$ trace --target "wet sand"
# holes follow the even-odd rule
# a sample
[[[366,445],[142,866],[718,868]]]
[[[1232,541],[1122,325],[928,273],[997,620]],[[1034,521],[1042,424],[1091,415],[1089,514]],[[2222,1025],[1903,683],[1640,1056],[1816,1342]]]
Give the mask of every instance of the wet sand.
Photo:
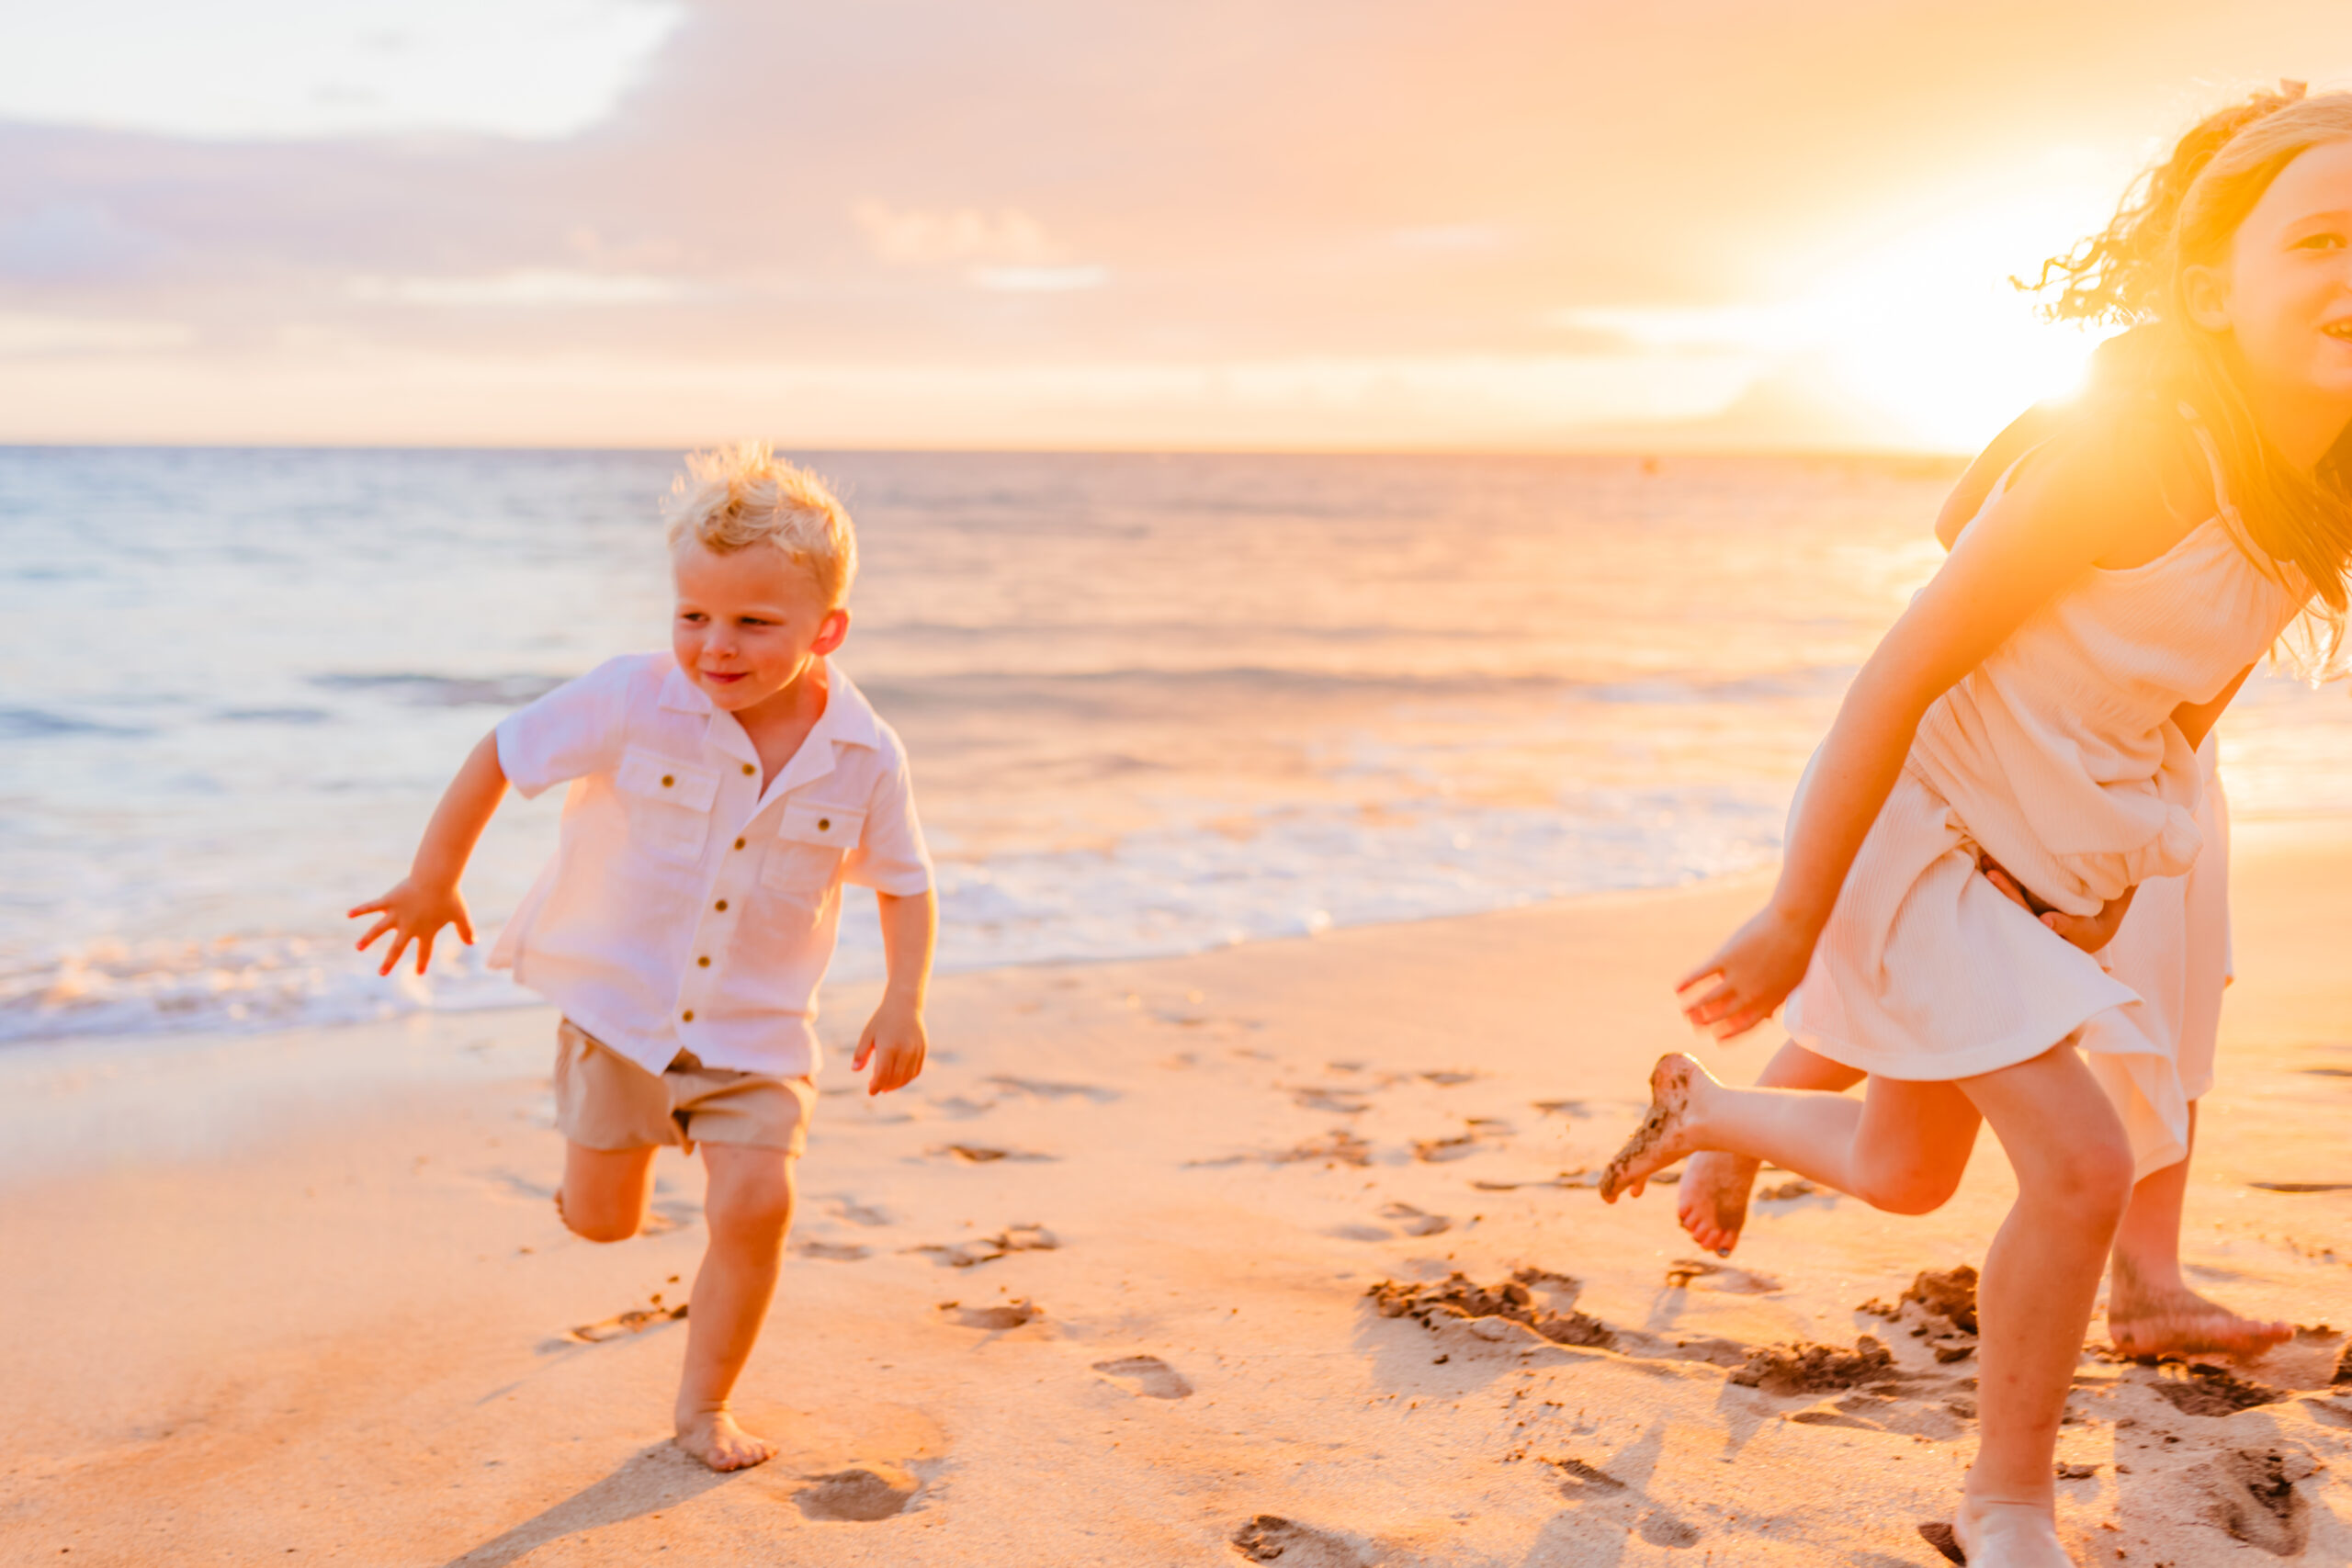
[[[1973,1355],[1951,1319],[1896,1302],[1920,1271],[1977,1262],[2007,1199],[2007,1167],[1987,1141],[1957,1200],[1927,1218],[1883,1217],[1826,1191],[1761,1201],[1730,1263],[1694,1260],[1666,1190],[1607,1209],[1584,1182],[1634,1121],[1650,1060],[1688,1044],[1666,987],[1751,906],[1757,883],[1605,898],[1147,963],[999,971],[938,986],[933,1066],[910,1090],[869,1101],[839,1060],[828,1068],[786,1284],[738,1405],[781,1457],[732,1477],[705,1472],[665,1442],[684,1325],[670,1318],[700,1250],[699,1167],[665,1154],[653,1235],[608,1248],[567,1236],[548,1202],[561,1156],[546,1105],[553,1018],[537,1009],[278,1036],[20,1049],[0,1059],[0,1244],[12,1284],[0,1455],[0,1561],[83,1562],[1136,1564],[1935,1564],[1917,1526],[1943,1517],[1973,1445]],[[2228,1377],[2085,1357],[2063,1446],[2062,1523],[2085,1562],[2352,1562],[2352,1385],[2334,1393],[2352,1241],[2352,1175],[2339,1128],[2352,1081],[2352,964],[2343,959],[2352,827],[2246,825],[2238,833],[2238,966],[2189,1208],[2188,1256],[2200,1289],[2313,1332]],[[1727,1075],[1761,1063],[1764,1039],[1701,1055]],[[853,1038],[865,997],[834,994],[828,1034]]]

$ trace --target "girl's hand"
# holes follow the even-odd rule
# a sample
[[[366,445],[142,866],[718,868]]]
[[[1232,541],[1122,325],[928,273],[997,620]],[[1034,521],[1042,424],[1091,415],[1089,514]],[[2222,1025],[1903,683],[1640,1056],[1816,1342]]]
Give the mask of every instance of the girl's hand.
[[[1711,978],[1717,983],[1682,1008],[1691,1025],[1708,1030],[1719,1040],[1729,1040],[1766,1021],[1804,979],[1819,931],[1775,905],[1770,905],[1746,923],[1706,963],[1677,983],[1677,994],[1683,997]]]
[[[2134,886],[2104,905],[2099,914],[2085,918],[2052,909],[2037,917],[2049,929],[2086,953],[2096,953],[2110,942],[2125,918],[2136,890]],[[1997,863],[1987,861],[1983,873],[1996,888],[2020,907],[2031,910],[2032,907],[2021,886]]]
[[[395,939],[385,954],[379,975],[389,976],[412,941],[417,944],[415,973],[424,975],[436,935],[444,926],[454,925],[463,942],[471,946],[475,939],[467,908],[456,886],[422,883],[414,876],[403,880],[379,899],[355,907],[347,912],[349,919],[374,913],[380,917],[356,945],[364,952],[380,936],[391,931]]]
[[[896,1089],[912,1081],[922,1071],[927,1053],[927,1035],[919,1007],[887,995],[861,1034],[852,1070],[864,1070],[871,1058],[875,1065],[868,1089],[869,1097]]]

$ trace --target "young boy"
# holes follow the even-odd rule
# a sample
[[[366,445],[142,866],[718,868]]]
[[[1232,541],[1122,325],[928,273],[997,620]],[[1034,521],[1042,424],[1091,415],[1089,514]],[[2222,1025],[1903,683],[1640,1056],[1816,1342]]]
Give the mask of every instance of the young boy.
[[[843,881],[876,889],[888,983],[854,1058],[876,1095],[913,1080],[927,1052],[922,1012],[936,928],[931,867],[914,810],[902,744],[828,658],[844,640],[856,547],[850,517],[820,479],[753,446],[690,459],[668,529],[676,602],[671,653],[617,657],[509,716],[476,747],[440,801],[405,881],[350,914],[380,916],[357,946],[391,935],[380,973],[389,974],[413,941],[420,975],[445,924],[474,941],[458,883],[470,852],[510,783],[527,796],[569,780],[558,852],[506,928],[491,960],[562,1009],[554,1076],[559,1125],[569,1142],[557,1209],[570,1230],[594,1242],[627,1240],[644,1222],[657,1146],[702,1147],[709,1245],[695,1281],[674,1427],[679,1446],[720,1472],[761,1463],[775,1450],[735,1423],[728,1401],[773,1298],[813,1099],[815,990],[833,952]]]

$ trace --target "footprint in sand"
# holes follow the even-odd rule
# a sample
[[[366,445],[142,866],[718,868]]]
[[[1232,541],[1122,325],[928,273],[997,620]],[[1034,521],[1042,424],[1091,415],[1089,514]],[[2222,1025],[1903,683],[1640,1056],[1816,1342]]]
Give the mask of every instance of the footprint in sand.
[[[623,1338],[669,1322],[683,1320],[688,1315],[688,1304],[683,1302],[672,1306],[663,1306],[662,1292],[654,1292],[650,1307],[629,1309],[608,1319],[566,1330],[560,1337],[581,1343],[598,1343]]]
[[[1672,1549],[1686,1549],[1694,1545],[1702,1539],[1702,1531],[1665,1509],[1655,1509],[1645,1517],[1637,1530],[1642,1540],[1653,1545]]]
[[[951,1156],[962,1163],[978,1165],[1004,1161],[1027,1162],[1045,1162],[1053,1160],[1055,1156],[1040,1153],[961,1144],[950,1144],[930,1151],[934,1156]]]
[[[2199,1363],[2185,1365],[2180,1377],[2161,1377],[2151,1385],[2152,1392],[2186,1415],[2219,1418],[2243,1410],[2286,1402],[2292,1397],[2289,1391],[2238,1379],[2222,1367]]]
[[[1818,1194],[1822,1191],[1814,1182],[1798,1179],[1761,1189],[1756,1194],[1757,1201],[1767,1202],[1788,1201]]]
[[[1668,1289],[1688,1289],[1696,1284],[1699,1288],[1742,1294],[1777,1293],[1783,1289],[1780,1281],[1770,1276],[1704,1259],[1683,1258],[1670,1263],[1664,1280]]]
[[[2186,1472],[2207,1495],[2206,1518],[2237,1540],[2279,1558],[2301,1556],[2309,1543],[2312,1528],[2310,1503],[2296,1485],[2319,1469],[2310,1454],[2298,1450],[2242,1449],[2217,1456]]]
[[[1307,1088],[1294,1091],[1294,1103],[1305,1110],[1347,1115],[1359,1114],[1370,1110],[1370,1102],[1360,1091],[1315,1088]]]
[[[1411,1145],[1414,1156],[1417,1160],[1429,1163],[1441,1163],[1465,1157],[1476,1152],[1479,1141],[1478,1134],[1474,1131],[1442,1138],[1414,1140]]]
[[[959,1119],[967,1119],[979,1116],[994,1107],[995,1101],[975,1101],[959,1095],[944,1099],[934,1099],[929,1102],[933,1109],[946,1115]]]
[[[1443,1088],[1456,1087],[1476,1080],[1479,1075],[1475,1072],[1457,1070],[1421,1071],[1418,1076],[1424,1080],[1437,1087]]]
[[[1158,1357],[1140,1355],[1093,1363],[1091,1369],[1137,1397],[1171,1400],[1187,1398],[1194,1392],[1190,1382]]]
[[[868,1228],[886,1227],[893,1223],[890,1213],[878,1207],[864,1204],[846,1193],[831,1195],[824,1200],[832,1217]]]
[[[531,1180],[514,1171],[503,1168],[481,1173],[480,1180],[507,1196],[535,1203],[546,1203],[554,1200],[556,1190],[554,1187]]]
[[[1603,1471],[1583,1461],[1570,1457],[1544,1461],[1559,1471],[1564,1490],[1573,1496],[1602,1494],[1625,1490],[1625,1483]]]
[[[1387,1204],[1379,1211],[1381,1217],[1395,1224],[1408,1236],[1419,1237],[1439,1234],[1450,1229],[1453,1223],[1450,1216],[1427,1213],[1410,1204],[1399,1201]]]
[[[921,1483],[910,1474],[890,1465],[876,1464],[804,1478],[814,1483],[797,1492],[793,1499],[807,1518],[838,1522],[872,1522],[896,1517],[905,1510],[921,1490]]]
[[[1054,1250],[1061,1246],[1057,1238],[1040,1225],[1016,1224],[995,1235],[952,1245],[929,1244],[903,1249],[907,1252],[934,1254],[936,1261],[952,1268],[968,1268],[995,1260],[1017,1252]]]
[[[1342,1538],[1276,1516],[1261,1514],[1236,1529],[1229,1540],[1246,1561],[1258,1563],[1279,1562],[1285,1568],[1365,1568],[1365,1558]]]
[[[2257,1190],[2285,1194],[2310,1194],[2352,1190],[2352,1182],[2310,1182],[2251,1181],[2247,1185]]]
[[[1183,1161],[1184,1168],[1205,1168],[1263,1161],[1269,1164],[1322,1163],[1328,1167],[1341,1165],[1363,1167],[1369,1163],[1371,1145],[1342,1126],[1319,1137],[1309,1139],[1287,1150],[1239,1154]]]
[[[864,1246],[854,1244],[839,1244],[820,1240],[806,1240],[794,1244],[794,1250],[801,1256],[821,1260],[850,1261],[861,1260],[869,1255],[869,1249]]]
[[[990,1331],[1004,1331],[1017,1328],[1045,1316],[1044,1310],[1026,1298],[1013,1298],[1006,1302],[990,1305],[971,1307],[954,1301],[939,1303],[939,1311],[954,1314],[954,1320],[958,1325]]]
[[[1118,1091],[1091,1085],[1030,1080],[1006,1076],[989,1077],[987,1082],[1002,1089],[1034,1098],[1053,1100],[1080,1097],[1097,1104],[1110,1103],[1121,1098]]]
[[[702,1217],[701,1206],[689,1201],[678,1199],[661,1199],[651,1204],[639,1228],[639,1235],[649,1236],[669,1234],[691,1225]]]

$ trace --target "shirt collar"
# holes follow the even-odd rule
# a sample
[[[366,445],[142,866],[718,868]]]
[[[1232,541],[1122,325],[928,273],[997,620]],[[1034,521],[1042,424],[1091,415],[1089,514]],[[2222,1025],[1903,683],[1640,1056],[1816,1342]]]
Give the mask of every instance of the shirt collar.
[[[856,745],[877,750],[881,748],[878,716],[850,678],[827,658],[822,661],[827,685],[827,705],[797,752],[762,794],[764,801],[832,772],[834,744]],[[708,718],[707,739],[722,750],[756,762],[756,751],[739,721],[722,713],[674,662],[663,681],[659,700],[662,708]]]

